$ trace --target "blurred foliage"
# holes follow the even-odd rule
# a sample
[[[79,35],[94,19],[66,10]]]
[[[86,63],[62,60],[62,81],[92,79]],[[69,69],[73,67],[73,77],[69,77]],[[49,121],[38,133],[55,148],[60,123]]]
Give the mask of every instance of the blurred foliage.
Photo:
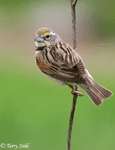
[[[52,0],[53,1],[45,0],[40,1],[36,0],[0,0],[0,77],[0,144],[2,143],[21,144],[30,143],[30,150],[64,150],[66,147],[69,118],[72,102],[72,97],[70,89],[57,84],[53,82],[40,71],[34,61],[34,34],[37,28],[43,26],[48,26],[56,30],[60,34],[63,39],[71,44],[72,40],[71,31],[71,14],[69,1],[65,0],[62,1]],[[115,81],[114,79],[115,71],[114,67],[115,63],[115,44],[114,40],[115,36],[115,12],[114,8],[115,2],[111,0],[110,1],[104,0],[98,1],[91,0],[87,1],[83,0],[79,0],[77,6],[77,28],[78,50],[86,63],[87,68],[92,75],[96,80],[98,82],[109,89],[114,93],[115,89]],[[103,105],[99,107],[95,107],[84,91],[80,89],[83,93],[84,97],[78,99],[74,121],[72,137],[72,150],[115,150],[115,104],[114,97],[104,101]]]

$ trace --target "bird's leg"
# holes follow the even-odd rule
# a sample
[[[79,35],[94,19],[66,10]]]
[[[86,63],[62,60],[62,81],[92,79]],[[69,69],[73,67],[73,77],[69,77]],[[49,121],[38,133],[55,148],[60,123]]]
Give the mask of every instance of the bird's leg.
[[[83,96],[83,94],[82,93],[77,91],[78,90],[77,86],[69,85],[70,89],[71,87],[72,89],[71,93],[74,95],[75,94],[77,94],[77,96]]]

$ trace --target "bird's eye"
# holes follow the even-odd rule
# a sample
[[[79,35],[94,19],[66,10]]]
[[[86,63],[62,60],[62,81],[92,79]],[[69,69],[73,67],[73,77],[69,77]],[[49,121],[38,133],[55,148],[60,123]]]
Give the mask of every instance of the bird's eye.
[[[45,39],[46,38],[47,41],[50,37],[49,35],[46,35]]]

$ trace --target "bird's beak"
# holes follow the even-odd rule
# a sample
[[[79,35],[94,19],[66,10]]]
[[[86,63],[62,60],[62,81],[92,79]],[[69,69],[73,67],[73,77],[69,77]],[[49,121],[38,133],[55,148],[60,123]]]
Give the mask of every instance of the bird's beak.
[[[39,34],[38,34],[34,40],[34,41],[39,42],[43,42],[44,43],[45,42],[43,38],[41,38]]]
[[[45,40],[41,37],[40,37],[39,33],[34,40],[35,42],[36,50],[39,50],[47,45],[45,45]]]

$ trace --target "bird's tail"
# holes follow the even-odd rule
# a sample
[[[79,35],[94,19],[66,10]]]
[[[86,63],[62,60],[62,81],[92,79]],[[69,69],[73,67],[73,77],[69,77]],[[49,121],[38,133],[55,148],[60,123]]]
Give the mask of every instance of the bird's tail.
[[[98,106],[102,104],[103,100],[108,98],[112,96],[113,94],[111,91],[105,88],[97,83],[93,80],[93,84],[88,85],[82,84],[79,85],[88,95],[90,97],[94,104]]]

